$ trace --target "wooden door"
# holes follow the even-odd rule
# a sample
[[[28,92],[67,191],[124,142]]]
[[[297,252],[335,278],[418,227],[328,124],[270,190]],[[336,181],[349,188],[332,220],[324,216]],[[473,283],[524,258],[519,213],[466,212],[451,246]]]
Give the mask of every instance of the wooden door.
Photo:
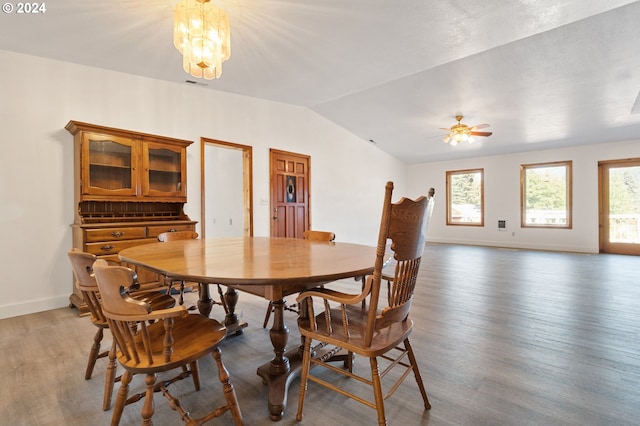
[[[305,155],[270,149],[270,162],[271,176],[270,180],[271,196],[271,222],[270,233],[272,237],[302,238],[305,230],[309,229],[310,223],[309,213],[310,157]]]
[[[600,251],[608,253],[640,255],[640,158],[613,161],[599,162],[600,212]]]

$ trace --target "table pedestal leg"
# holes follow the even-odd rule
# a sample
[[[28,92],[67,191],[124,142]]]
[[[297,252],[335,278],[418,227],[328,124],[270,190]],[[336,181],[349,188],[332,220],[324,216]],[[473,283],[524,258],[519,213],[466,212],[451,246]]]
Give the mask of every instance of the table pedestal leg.
[[[248,325],[246,321],[240,321],[235,313],[235,309],[238,301],[239,295],[238,291],[228,286],[227,290],[223,297],[222,301],[226,312],[224,324],[227,329],[227,335],[234,334],[239,335],[243,333],[243,329]]]
[[[274,350],[275,356],[270,362],[265,364],[258,368],[257,373],[268,387],[268,406],[271,420],[276,421],[281,420],[287,403],[287,398],[288,388],[292,380],[299,375],[301,361],[297,347],[285,352],[285,348],[288,340],[289,330],[284,321],[284,308],[285,302],[283,299],[273,302],[274,312],[274,318],[272,327],[270,330],[270,337]]]
[[[235,334],[237,335],[242,334],[242,329],[249,325],[245,322],[240,322],[235,312],[235,308],[238,300],[238,292],[234,289],[228,288],[224,297],[223,304],[226,313],[224,323],[227,330],[227,335]],[[199,284],[199,299],[197,304],[199,313],[209,318],[214,302],[210,296],[209,284]]]
[[[209,289],[209,284],[199,284],[199,299],[197,303],[198,309],[200,313],[204,316],[208,317],[211,312],[213,304],[213,301],[210,296]]]

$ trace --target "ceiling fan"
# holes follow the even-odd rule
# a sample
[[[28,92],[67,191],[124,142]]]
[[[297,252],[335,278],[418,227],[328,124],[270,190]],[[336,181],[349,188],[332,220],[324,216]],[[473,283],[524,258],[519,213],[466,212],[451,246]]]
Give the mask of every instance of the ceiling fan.
[[[491,126],[488,124],[481,124],[470,127],[463,123],[461,123],[463,116],[457,114],[456,119],[458,123],[449,128],[440,128],[440,130],[444,130],[449,132],[443,139],[445,143],[449,143],[453,146],[457,145],[460,142],[467,142],[471,144],[475,141],[474,136],[478,136],[487,137],[492,135],[492,132],[480,132],[479,129],[485,128]]]

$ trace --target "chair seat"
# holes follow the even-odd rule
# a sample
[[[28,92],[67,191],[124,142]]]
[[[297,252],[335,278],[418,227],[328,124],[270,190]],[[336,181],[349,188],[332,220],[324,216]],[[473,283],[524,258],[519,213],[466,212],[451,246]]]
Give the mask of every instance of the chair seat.
[[[176,300],[171,296],[169,294],[160,292],[156,290],[151,292],[141,292],[133,293],[131,296],[137,300],[142,301],[149,304],[152,310],[158,310],[167,309],[172,307],[176,305]]]
[[[413,321],[407,317],[407,321],[393,323],[388,327],[374,332],[371,347],[364,347],[364,334],[366,329],[368,309],[363,309],[358,305],[350,305],[346,307],[349,322],[349,337],[345,333],[342,321],[342,314],[340,309],[331,309],[331,334],[326,329],[325,312],[316,315],[317,330],[313,333],[310,328],[310,322],[308,318],[299,318],[298,323],[300,333],[304,336],[310,336],[317,340],[321,340],[331,345],[338,346],[345,350],[367,357],[377,357],[402,343],[411,333],[413,326]]]
[[[159,321],[147,327],[151,342],[151,350],[153,354],[152,364],[141,358],[137,363],[135,359],[127,359],[119,349],[117,355],[120,361],[126,368],[135,373],[143,373],[167,371],[181,366],[189,362],[195,361],[212,351],[226,336],[226,328],[216,320],[208,318],[198,314],[190,314],[186,316],[175,319],[172,333],[174,338],[173,352],[172,356],[173,362],[167,362],[163,353],[164,345],[163,340],[165,335],[164,322]],[[141,354],[145,352],[142,338],[139,334],[136,338],[136,345]]]

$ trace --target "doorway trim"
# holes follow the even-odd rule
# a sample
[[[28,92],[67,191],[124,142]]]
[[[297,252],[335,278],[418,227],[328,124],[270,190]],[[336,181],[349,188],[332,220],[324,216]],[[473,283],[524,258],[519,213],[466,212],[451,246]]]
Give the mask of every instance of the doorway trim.
[[[608,210],[609,206],[608,175],[609,168],[636,166],[640,165],[640,158],[628,158],[626,159],[610,160],[598,162],[598,190],[599,236],[599,253],[605,253],[635,255],[640,255],[640,244],[620,243],[615,243],[609,242],[609,221]]]
[[[205,161],[205,145],[211,145],[226,149],[238,150],[242,151],[243,182],[243,188],[244,212],[243,223],[244,236],[253,236],[253,195],[252,172],[252,147],[235,143],[201,137],[201,149],[200,153],[201,159],[201,219],[200,226],[202,237],[206,237],[205,221],[206,215],[206,198],[205,175],[206,166]]]

